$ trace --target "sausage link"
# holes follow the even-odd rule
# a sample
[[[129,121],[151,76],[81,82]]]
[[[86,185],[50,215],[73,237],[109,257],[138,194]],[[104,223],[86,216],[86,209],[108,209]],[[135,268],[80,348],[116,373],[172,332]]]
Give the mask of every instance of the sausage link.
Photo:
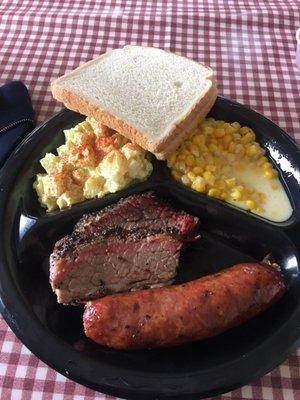
[[[231,328],[240,324],[261,313],[278,300],[284,293],[286,289],[285,281],[280,272],[271,266],[255,263],[243,263],[224,270],[222,272],[207,276],[183,284],[109,296],[87,303],[84,314],[84,326],[86,335],[100,345],[120,349],[134,349],[164,347],[177,345],[187,342],[196,341],[215,336]]]

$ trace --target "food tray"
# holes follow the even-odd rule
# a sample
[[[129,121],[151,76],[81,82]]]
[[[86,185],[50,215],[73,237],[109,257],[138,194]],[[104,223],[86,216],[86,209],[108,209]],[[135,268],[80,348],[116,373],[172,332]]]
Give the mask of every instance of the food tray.
[[[300,235],[300,151],[294,142],[278,127],[269,120],[237,103],[219,96],[209,116],[230,122],[237,121],[254,129],[260,144],[267,149],[292,204],[293,213],[289,220],[281,223],[272,222],[213,198],[198,193],[173,180],[165,163],[152,158],[154,170],[148,180],[102,198],[84,202],[66,210],[46,213],[40,206],[32,186],[36,173],[40,172],[39,160],[47,152],[54,151],[63,141],[63,130],[74,126],[85,117],[64,109],[32,132],[13,153],[0,174],[0,284],[1,312],[14,332],[28,348],[42,360],[62,374],[88,387],[110,394],[131,399],[191,399],[211,396],[237,388],[261,376],[282,362],[300,344],[300,284],[299,261]],[[177,282],[188,281],[207,274],[211,274],[239,262],[259,261],[270,252],[281,266],[288,279],[289,289],[283,298],[264,314],[215,338],[174,348],[137,351],[118,351],[101,347],[86,338],[83,331],[82,318],[83,307],[67,307],[58,304],[49,284],[49,267],[48,258],[56,241],[70,232],[83,213],[99,210],[123,197],[150,190],[170,201],[173,206],[198,216],[201,222],[200,230],[201,240],[192,244],[181,257]]]

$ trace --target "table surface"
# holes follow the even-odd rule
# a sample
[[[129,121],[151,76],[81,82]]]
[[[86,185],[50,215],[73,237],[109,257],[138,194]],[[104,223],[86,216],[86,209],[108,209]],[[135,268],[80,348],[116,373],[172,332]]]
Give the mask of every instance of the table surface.
[[[48,83],[54,78],[109,49],[131,44],[156,46],[181,54],[211,66],[217,73],[219,93],[249,106],[271,119],[300,142],[300,71],[295,64],[295,33],[300,21],[300,2],[296,0],[276,0],[172,1],[81,1],[75,0],[33,1],[1,0],[0,5],[0,84],[16,78],[22,80],[29,89],[38,122],[43,121],[62,107],[52,99]],[[0,323],[0,399],[40,399],[110,399],[114,398],[90,390],[65,378],[37,359],[15,336],[1,318]],[[260,379],[240,389],[216,398],[225,400],[234,399],[300,400],[300,350],[279,367]]]

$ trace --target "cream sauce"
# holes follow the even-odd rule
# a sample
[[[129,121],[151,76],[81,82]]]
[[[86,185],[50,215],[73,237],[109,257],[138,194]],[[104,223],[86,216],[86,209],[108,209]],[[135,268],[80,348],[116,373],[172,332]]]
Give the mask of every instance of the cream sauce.
[[[234,176],[246,187],[264,193],[266,197],[260,206],[263,208],[263,212],[258,213],[253,210],[252,212],[274,222],[279,222],[286,221],[292,214],[292,207],[288,197],[279,179],[275,178],[270,180],[266,179],[261,173],[261,169],[253,165],[244,166],[244,169],[234,171]],[[237,206],[243,209],[246,209],[244,202],[231,200],[230,199],[229,203]]]

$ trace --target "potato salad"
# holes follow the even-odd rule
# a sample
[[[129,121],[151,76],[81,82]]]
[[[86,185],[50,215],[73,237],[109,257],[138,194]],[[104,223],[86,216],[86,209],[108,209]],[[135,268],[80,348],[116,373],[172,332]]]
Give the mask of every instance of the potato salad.
[[[36,179],[33,185],[37,193],[40,204],[49,211],[66,208],[85,200],[103,196],[108,193],[113,193],[120,190],[137,181],[141,181],[147,178],[152,172],[152,163],[147,159],[145,150],[119,134],[99,124],[92,118],[86,118],[86,120],[80,123],[73,128],[65,131],[65,144],[57,148],[57,155],[49,152],[39,161],[46,172],[37,174]]]

